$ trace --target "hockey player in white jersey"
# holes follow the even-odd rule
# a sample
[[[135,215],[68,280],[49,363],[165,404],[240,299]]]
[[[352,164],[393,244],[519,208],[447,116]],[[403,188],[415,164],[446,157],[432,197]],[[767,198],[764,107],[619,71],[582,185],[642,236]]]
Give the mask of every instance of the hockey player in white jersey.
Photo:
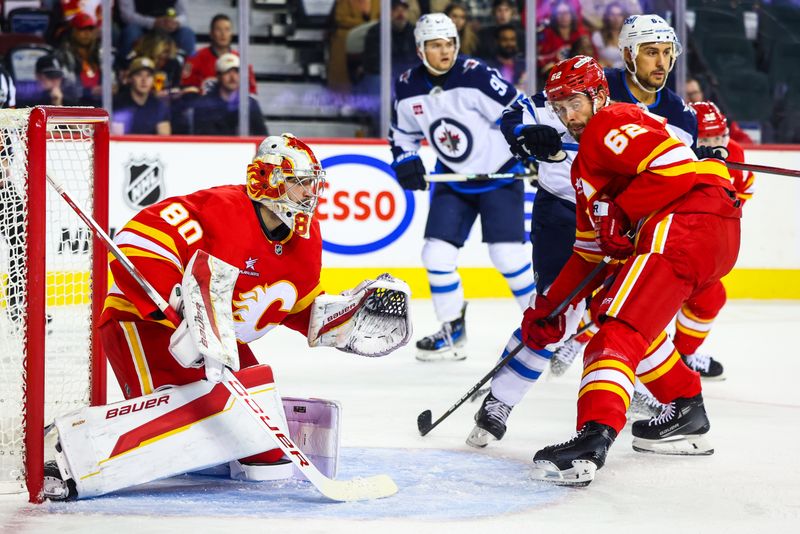
[[[521,98],[505,111],[501,123],[501,129],[513,153],[522,161],[538,160],[538,190],[535,196],[531,226],[531,239],[537,292],[543,292],[553,281],[571,253],[575,235],[575,194],[570,179],[570,169],[579,145],[547,104],[543,93],[538,93],[528,98]],[[466,441],[472,446],[485,447],[491,439],[502,439],[506,430],[506,421],[513,407],[518,404],[547,366],[552,354],[550,350],[525,348],[493,377],[490,390],[475,417],[476,425]],[[520,330],[516,329],[500,357],[505,356],[521,342]],[[583,310],[582,306],[569,312],[568,332],[577,325]]]
[[[426,170],[417,153],[422,140],[426,138],[437,154],[436,172],[467,173],[525,172],[524,166],[512,156],[497,123],[504,109],[518,97],[517,90],[479,60],[458,56],[459,38],[455,25],[444,13],[432,13],[420,18],[415,29],[416,46],[422,64],[403,73],[396,82],[390,141],[394,159],[393,167],[400,185],[408,190],[427,190]],[[439,359],[461,360],[466,356],[460,349],[466,340],[464,294],[457,266],[457,256],[479,214],[481,219],[483,241],[487,243],[492,263],[503,275],[520,307],[525,308],[534,289],[532,270],[524,244],[524,189],[521,180],[492,180],[467,183],[440,183],[432,188],[430,209],[426,225],[422,259],[427,272],[436,314],[442,326],[439,331],[418,341],[418,359],[425,361]]]

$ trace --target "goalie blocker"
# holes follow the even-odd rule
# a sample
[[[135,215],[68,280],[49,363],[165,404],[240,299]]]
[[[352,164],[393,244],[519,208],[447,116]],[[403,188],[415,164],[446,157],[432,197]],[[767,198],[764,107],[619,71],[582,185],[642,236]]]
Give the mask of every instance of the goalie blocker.
[[[45,496],[57,500],[93,497],[155,480],[195,471],[228,464],[232,478],[248,480],[265,480],[292,477],[294,467],[288,461],[270,465],[242,464],[237,459],[259,454],[271,445],[243,411],[233,409],[234,399],[224,386],[204,380],[182,386],[163,388],[149,395],[104,406],[84,408],[57,418],[58,441],[56,458],[58,476],[50,469],[45,481]],[[291,440],[299,445],[301,458],[312,462],[328,477],[335,477],[338,462],[340,409],[337,403],[318,399],[281,399],[273,380],[272,370],[266,365],[259,365],[234,373],[260,405],[272,405],[275,413],[286,414],[287,419],[278,423],[283,429],[288,426]]]

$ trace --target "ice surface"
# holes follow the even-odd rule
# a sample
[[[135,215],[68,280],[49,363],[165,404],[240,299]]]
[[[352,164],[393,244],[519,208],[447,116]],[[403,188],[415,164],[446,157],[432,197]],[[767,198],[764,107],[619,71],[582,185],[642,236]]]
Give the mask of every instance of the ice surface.
[[[343,451],[340,478],[385,473],[395,477],[401,493],[380,501],[361,503],[326,503],[305,482],[250,484],[207,477],[181,477],[90,501],[39,506],[27,505],[23,496],[0,496],[0,533],[112,531],[117,534],[182,530],[187,533],[230,532],[237,527],[259,532],[345,532],[377,530],[382,534],[397,532],[602,532],[779,532],[795,531],[800,518],[800,463],[796,458],[800,401],[795,384],[800,368],[795,338],[800,322],[800,303],[733,301],[724,309],[704,347],[725,365],[728,381],[703,384],[716,454],[702,458],[661,457],[633,452],[629,430],[624,430],[611,450],[606,464],[590,487],[573,490],[543,486],[526,479],[531,456],[539,447],[568,438],[574,429],[575,401],[580,371],[577,364],[559,379],[545,375],[510,417],[507,436],[481,452],[464,445],[478,403],[467,403],[423,439],[416,430],[416,415],[429,408],[436,419],[493,366],[498,353],[521,316],[517,306],[510,300],[473,300],[467,312],[468,358],[462,362],[416,362],[412,346],[383,358],[363,358],[329,349],[308,349],[301,335],[277,328],[254,345],[257,356],[272,365],[282,394],[337,399],[343,404]],[[419,336],[436,329],[430,300],[413,301],[414,325]]]

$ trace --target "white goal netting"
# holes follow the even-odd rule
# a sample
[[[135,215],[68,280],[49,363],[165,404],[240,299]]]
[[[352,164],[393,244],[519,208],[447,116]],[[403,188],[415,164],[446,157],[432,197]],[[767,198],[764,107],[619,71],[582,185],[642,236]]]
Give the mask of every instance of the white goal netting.
[[[57,415],[89,404],[92,329],[92,234],[59,195],[46,185],[46,233],[34,236],[29,229],[29,215],[39,207],[28,207],[30,170],[45,163],[29,159],[28,124],[31,110],[1,110],[0,115],[0,294],[0,492],[24,491],[25,487],[25,415],[42,407],[26,393],[25,359],[30,357],[28,336],[39,335],[29,330],[28,310],[32,297],[28,290],[28,266],[42,258],[28,257],[28,243],[38,239],[44,241],[46,278],[45,390],[44,419],[46,425]],[[94,200],[94,124],[74,123],[65,119],[47,120],[46,133],[46,169],[48,174],[56,176],[70,191],[78,204],[91,213]]]

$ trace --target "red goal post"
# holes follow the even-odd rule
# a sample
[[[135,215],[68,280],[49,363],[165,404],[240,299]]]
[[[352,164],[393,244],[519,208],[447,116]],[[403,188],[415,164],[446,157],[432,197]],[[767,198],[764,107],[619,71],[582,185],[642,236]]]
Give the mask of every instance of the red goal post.
[[[57,416],[89,404],[105,404],[106,362],[95,334],[107,288],[107,258],[103,244],[95,239],[65,202],[47,184],[46,175],[57,177],[104,229],[108,223],[108,198],[109,132],[107,112],[95,108],[42,106],[31,109],[0,110],[0,317],[0,489],[1,493],[28,491],[30,502],[41,502],[43,466],[53,441],[52,435],[46,448],[44,427]]]

